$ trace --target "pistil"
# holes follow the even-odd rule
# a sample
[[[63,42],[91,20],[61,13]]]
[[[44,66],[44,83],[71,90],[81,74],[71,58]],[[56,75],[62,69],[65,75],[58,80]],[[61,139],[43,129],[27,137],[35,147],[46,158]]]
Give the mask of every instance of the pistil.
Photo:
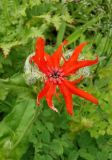
[[[64,73],[63,72],[62,70],[56,67],[57,68],[49,68],[49,71],[47,76],[51,82],[53,82],[55,84],[60,84],[62,82]]]

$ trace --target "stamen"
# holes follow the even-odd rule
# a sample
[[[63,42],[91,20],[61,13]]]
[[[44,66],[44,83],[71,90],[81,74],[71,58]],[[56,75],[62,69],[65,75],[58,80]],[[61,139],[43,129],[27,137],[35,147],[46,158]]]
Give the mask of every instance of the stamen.
[[[47,76],[51,82],[53,82],[55,84],[60,84],[62,82],[64,73],[63,74],[63,70],[58,68],[59,67],[54,67],[47,69],[49,70]]]

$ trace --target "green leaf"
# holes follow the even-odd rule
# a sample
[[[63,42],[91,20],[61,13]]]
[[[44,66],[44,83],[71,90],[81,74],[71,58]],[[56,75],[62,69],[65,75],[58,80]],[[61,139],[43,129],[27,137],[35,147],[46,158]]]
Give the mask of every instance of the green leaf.
[[[41,134],[40,137],[42,140],[43,141],[48,143],[49,141],[50,143],[50,137],[51,139],[50,134],[48,130],[44,130]]]
[[[63,153],[63,146],[60,142],[59,140],[54,140],[51,145],[51,147],[55,154],[56,153],[58,155],[62,155]]]
[[[49,131],[50,132],[52,133],[54,130],[53,124],[49,122],[48,122],[45,124],[47,128]]]
[[[64,35],[66,28],[66,24],[67,23],[63,22],[60,27],[58,33],[57,38],[56,42],[57,40],[56,46],[60,46],[59,45],[63,40]]]
[[[74,150],[70,152],[69,155],[68,160],[78,160],[79,154],[76,150]]]
[[[88,148],[88,146],[94,145],[94,140],[93,142],[90,136],[87,132],[85,132],[81,134],[78,138],[78,145],[82,148]]]
[[[0,87],[0,100],[4,101],[8,93],[8,89],[6,88],[4,88]]]
[[[95,24],[93,23],[95,23],[103,16],[101,15],[99,16],[94,18],[82,26],[75,29],[75,30],[70,36],[69,35],[67,39],[69,42],[69,44],[77,40],[82,34],[84,32],[88,29],[87,28],[93,25]]]
[[[86,160],[94,160],[94,156],[93,156],[89,153],[88,153],[86,149],[80,149],[79,152],[80,157],[85,159]]]
[[[34,100],[30,99],[26,99],[28,100],[23,101],[15,106],[11,113],[7,116],[5,118],[1,124],[0,123],[0,127],[4,126],[4,129],[2,128],[0,135],[1,138],[3,138],[3,141],[1,141],[1,145],[6,147],[1,148],[0,153],[1,151],[4,157],[5,157],[5,154],[7,150],[7,154],[6,156],[11,155],[13,157],[17,156],[18,157],[22,156],[22,155],[26,148],[27,148],[26,143],[28,143],[27,138],[26,138],[28,134],[31,130],[31,126],[33,122],[34,118],[35,108],[35,104]],[[7,141],[8,138],[11,144],[11,145],[9,150],[9,145],[6,145]],[[21,151],[22,147],[24,149]],[[11,151],[14,150],[13,152]]]

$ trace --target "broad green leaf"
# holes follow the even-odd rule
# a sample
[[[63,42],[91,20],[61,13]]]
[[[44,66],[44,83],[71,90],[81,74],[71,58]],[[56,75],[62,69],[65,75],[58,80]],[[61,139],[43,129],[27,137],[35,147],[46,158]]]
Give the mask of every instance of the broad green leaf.
[[[23,156],[22,155],[21,151],[20,153],[21,147],[26,148],[25,143],[24,141],[26,136],[27,136],[28,132],[30,133],[31,126],[33,122],[34,118],[35,108],[35,104],[34,100],[30,99],[28,99],[16,105],[12,111],[3,121],[0,126],[1,128],[3,124],[4,128],[1,133],[1,139],[3,136],[4,140],[5,141],[0,141],[3,143],[0,145],[6,146],[1,149],[0,152],[2,151],[4,157],[5,157],[5,153],[7,149],[7,154],[6,156],[10,155],[11,156],[12,154],[12,158],[17,155],[19,156]],[[9,147],[9,145],[6,145],[7,141],[8,138],[11,144],[10,149],[8,149]],[[16,152],[12,152],[15,148]]]

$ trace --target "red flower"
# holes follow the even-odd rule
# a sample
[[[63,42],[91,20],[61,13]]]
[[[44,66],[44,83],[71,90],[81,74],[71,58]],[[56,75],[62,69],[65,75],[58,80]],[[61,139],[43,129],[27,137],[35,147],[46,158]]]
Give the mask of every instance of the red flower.
[[[95,97],[88,93],[78,88],[77,88],[76,84],[80,82],[81,81],[83,77],[81,77],[78,79],[74,81],[70,81],[66,78],[70,75],[73,74],[78,70],[81,68],[88,66],[94,65],[94,64],[98,63],[98,57],[94,60],[83,60],[79,61],[78,58],[79,55],[83,48],[87,43],[82,43],[78,46],[76,48],[73,52],[72,56],[68,59],[70,60],[65,60],[64,64],[60,65],[60,61],[63,56],[62,53],[63,46],[67,44],[67,41],[65,40],[52,55],[47,54],[44,49],[44,45],[45,45],[44,39],[40,38],[38,38],[36,44],[36,48],[35,55],[31,57],[31,62],[33,61],[35,65],[39,68],[40,71],[44,73],[46,77],[45,84],[43,88],[39,93],[37,97],[37,104],[39,105],[40,100],[44,97],[45,97],[48,105],[52,110],[57,111],[57,110],[54,106],[52,100],[53,97],[56,93],[56,87],[58,86],[60,90],[60,91],[63,95],[66,103],[66,106],[68,113],[72,115],[73,113],[72,94],[74,94],[81,97],[86,99],[86,100],[90,101],[95,104],[98,104],[98,100]]]

